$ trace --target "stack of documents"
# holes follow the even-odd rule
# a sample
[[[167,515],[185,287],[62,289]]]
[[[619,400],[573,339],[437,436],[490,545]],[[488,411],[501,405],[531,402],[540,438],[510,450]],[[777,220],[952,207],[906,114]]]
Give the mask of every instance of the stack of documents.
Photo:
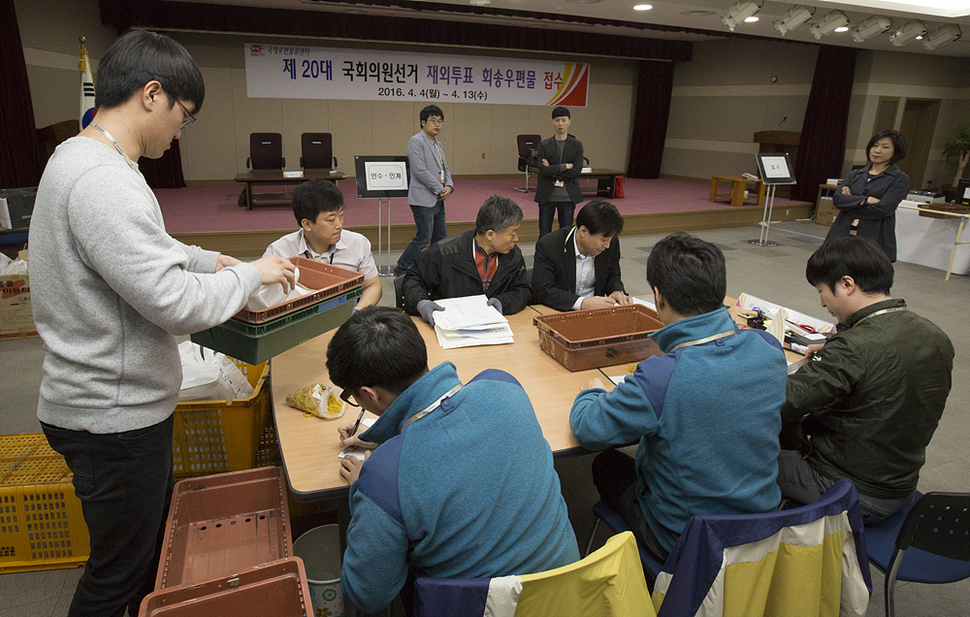
[[[513,334],[506,318],[493,307],[487,305],[487,299],[485,295],[438,300],[434,301],[440,306],[445,307],[445,311],[434,311],[435,330],[442,349],[448,349],[471,346],[513,343]]]

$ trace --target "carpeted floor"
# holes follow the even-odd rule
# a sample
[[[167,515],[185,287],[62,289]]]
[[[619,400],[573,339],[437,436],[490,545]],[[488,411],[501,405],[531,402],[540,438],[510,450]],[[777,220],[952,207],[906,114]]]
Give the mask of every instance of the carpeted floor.
[[[289,205],[260,205],[249,211],[237,205],[242,185],[228,184],[177,189],[156,189],[168,232],[173,233],[244,230],[285,229],[297,228]],[[612,200],[623,214],[634,214],[718,209],[734,209],[724,200],[710,203],[710,183],[668,179],[625,179],[625,198]],[[522,207],[526,219],[536,219],[538,214],[533,184],[527,194],[516,191],[512,187],[523,186],[523,178],[497,179],[455,179],[455,192],[447,202],[447,219],[452,222],[473,221],[481,204],[493,193],[512,199]],[[345,226],[350,227],[378,224],[377,200],[356,198],[356,185],[351,179],[338,183],[345,197]],[[413,218],[405,198],[391,200],[391,224],[413,224]],[[799,203],[787,199],[775,198],[775,207]],[[745,208],[759,208],[753,200]],[[382,210],[383,221],[386,225],[386,205]]]

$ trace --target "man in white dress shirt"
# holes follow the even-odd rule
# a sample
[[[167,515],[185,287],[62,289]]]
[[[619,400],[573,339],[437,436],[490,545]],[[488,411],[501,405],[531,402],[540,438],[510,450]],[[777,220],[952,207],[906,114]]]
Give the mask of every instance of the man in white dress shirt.
[[[324,263],[357,271],[364,275],[363,292],[355,309],[376,305],[381,298],[382,290],[378,273],[372,254],[370,241],[361,234],[343,229],[343,195],[332,181],[315,179],[299,184],[293,193],[292,208],[300,229],[284,236],[267,247],[264,255],[276,255],[282,257],[303,257]]]

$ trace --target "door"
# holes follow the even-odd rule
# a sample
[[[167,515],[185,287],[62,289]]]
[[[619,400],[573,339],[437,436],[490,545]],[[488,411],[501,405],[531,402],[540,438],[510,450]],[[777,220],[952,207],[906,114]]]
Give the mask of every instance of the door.
[[[900,131],[907,141],[908,151],[907,156],[896,164],[910,177],[910,190],[925,188],[923,180],[930,148],[940,106],[940,100],[916,99],[906,99]]]

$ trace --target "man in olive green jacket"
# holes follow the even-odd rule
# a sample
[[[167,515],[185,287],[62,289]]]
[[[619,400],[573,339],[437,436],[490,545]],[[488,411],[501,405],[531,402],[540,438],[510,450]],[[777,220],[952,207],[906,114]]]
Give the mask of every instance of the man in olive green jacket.
[[[912,501],[927,447],[942,415],[950,388],[954,349],[947,335],[938,326],[908,310],[904,300],[890,297],[894,268],[884,253],[873,241],[852,235],[825,242],[810,258],[805,272],[809,282],[817,287],[822,304],[839,322],[838,332],[822,345],[809,348],[810,361],[789,378],[782,413],[783,424],[778,482],[784,496],[800,503],[814,502],[827,488],[843,477],[849,477],[858,489],[865,522],[874,522],[889,516]]]

